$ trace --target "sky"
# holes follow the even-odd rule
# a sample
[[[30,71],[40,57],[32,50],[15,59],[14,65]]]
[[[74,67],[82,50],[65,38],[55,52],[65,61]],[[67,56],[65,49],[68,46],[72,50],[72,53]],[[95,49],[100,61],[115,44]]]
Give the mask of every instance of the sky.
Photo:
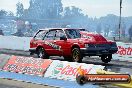
[[[102,16],[106,16],[108,14],[114,14],[118,16],[119,16],[120,6],[120,0],[62,0],[62,3],[64,7],[71,6],[75,6],[81,9],[82,9],[82,13],[86,14],[90,17],[94,17],[92,18],[96,17],[98,18]],[[29,7],[29,0],[0,0],[0,9],[5,9],[7,11],[13,11],[15,14],[16,10],[16,3],[19,1],[23,3],[25,9]],[[125,17],[132,16],[132,0],[123,0],[122,7],[122,16]]]

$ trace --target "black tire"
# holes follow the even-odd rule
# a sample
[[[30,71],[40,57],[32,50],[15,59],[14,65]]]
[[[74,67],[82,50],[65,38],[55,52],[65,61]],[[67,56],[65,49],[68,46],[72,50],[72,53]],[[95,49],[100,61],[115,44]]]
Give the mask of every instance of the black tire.
[[[82,62],[83,57],[82,56],[79,48],[73,48],[72,51],[71,61],[76,62]]]
[[[30,55],[33,55],[35,53],[30,52]]]
[[[85,84],[86,82],[86,78],[84,76],[80,75],[76,77],[76,82],[81,85]]]
[[[46,59],[50,58],[49,57],[46,53],[44,49],[45,48],[40,47],[42,48],[38,48],[37,51],[38,58]]]
[[[112,58],[112,54],[108,54],[110,55],[102,55],[101,58],[102,62],[106,63],[110,62]]]

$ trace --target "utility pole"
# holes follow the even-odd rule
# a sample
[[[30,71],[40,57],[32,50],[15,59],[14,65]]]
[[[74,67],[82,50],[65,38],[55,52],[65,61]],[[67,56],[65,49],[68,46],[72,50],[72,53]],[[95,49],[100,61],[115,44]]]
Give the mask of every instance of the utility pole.
[[[119,41],[121,37],[121,14],[122,4],[122,0],[120,0],[120,12],[119,25]]]

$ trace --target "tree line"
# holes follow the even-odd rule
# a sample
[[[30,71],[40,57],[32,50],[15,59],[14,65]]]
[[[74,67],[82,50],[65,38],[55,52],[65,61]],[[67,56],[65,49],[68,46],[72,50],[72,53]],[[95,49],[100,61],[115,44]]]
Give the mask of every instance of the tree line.
[[[76,28],[78,27],[85,28],[90,31],[101,33],[103,31],[105,36],[109,36],[107,35],[112,31],[116,33],[118,33],[119,29],[118,31],[119,18],[118,16],[111,14],[108,15],[104,17],[96,18],[91,18],[84,14],[80,8],[73,6],[67,7],[63,7],[62,1],[60,0],[30,0],[29,4],[30,4],[29,8],[25,9],[24,8],[23,4],[20,2],[19,1],[16,5],[16,15],[15,17],[21,20],[28,21],[31,23],[35,23],[37,24],[37,28],[52,27],[72,27]],[[125,29],[126,33],[127,33],[132,21],[132,17],[123,17],[122,20],[122,27],[121,25],[122,32],[122,34]],[[11,12],[7,12],[3,10],[0,10],[0,17],[7,16],[13,16],[15,15]],[[22,27],[17,27],[18,29],[22,28],[20,29],[29,28],[23,25]],[[31,26],[30,24],[29,26]]]

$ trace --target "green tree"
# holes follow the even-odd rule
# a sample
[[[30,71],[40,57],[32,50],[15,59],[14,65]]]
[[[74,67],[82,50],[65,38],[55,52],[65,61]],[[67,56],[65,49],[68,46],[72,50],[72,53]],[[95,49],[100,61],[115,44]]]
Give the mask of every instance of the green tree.
[[[6,15],[10,16],[14,16],[13,12],[10,11],[6,13],[8,14]]]
[[[16,5],[17,9],[16,16],[18,17],[22,17],[23,15],[24,10],[22,2],[21,4],[19,1]]]
[[[97,33],[101,33],[101,28],[102,30],[101,25],[102,24],[98,24],[96,30]],[[107,30],[108,30],[108,29],[107,28]]]
[[[0,17],[6,16],[7,14],[8,13],[4,10],[0,10]]]
[[[49,18],[58,18],[62,15],[60,15],[63,10],[61,0],[48,0],[50,1],[48,7],[47,12],[48,12],[47,16],[48,14]]]
[[[24,10],[24,16],[26,13],[28,17],[29,15],[29,19],[30,18],[36,19],[34,18],[39,19],[47,19],[56,18],[60,18],[61,17],[61,13],[63,10],[63,9],[62,5],[61,0],[30,0],[30,6],[26,12]]]
[[[87,28],[88,23],[87,25],[88,20],[88,16],[83,14],[81,11],[83,11],[81,9],[74,6],[70,6],[72,7],[65,7],[63,13],[63,18],[68,22],[66,23],[72,27],[76,27]]]
[[[85,15],[81,13],[82,10],[74,6],[70,7],[65,7],[64,12],[64,18],[69,18],[70,17],[74,18],[79,17],[83,17]]]

